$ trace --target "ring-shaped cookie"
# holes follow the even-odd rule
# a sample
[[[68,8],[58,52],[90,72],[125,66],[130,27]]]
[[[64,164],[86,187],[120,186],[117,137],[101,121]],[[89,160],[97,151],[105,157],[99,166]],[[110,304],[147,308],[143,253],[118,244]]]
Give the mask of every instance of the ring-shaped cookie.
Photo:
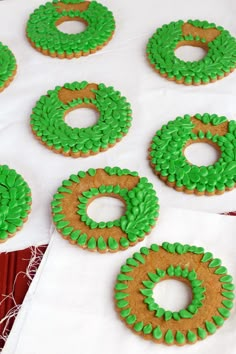
[[[52,57],[65,58],[72,59],[70,58],[89,55],[104,47],[112,37],[115,29],[115,23],[113,15],[105,6],[95,1],[73,0],[54,0],[52,3],[48,2],[44,5],[42,5],[31,14],[26,29],[27,37],[33,47],[44,55],[48,55]],[[76,34],[70,34],[64,33],[57,29],[58,25],[66,21],[74,21],[76,20],[84,23],[88,26],[83,32]]]
[[[13,54],[8,47],[0,42],[0,92],[2,91],[10,84],[14,77],[17,69],[16,60]]]
[[[112,87],[107,87],[103,84],[89,84],[85,82],[66,84],[62,87],[57,87],[52,91],[48,91],[47,95],[41,97],[34,108],[31,117],[31,125],[34,135],[48,148],[58,153],[61,153],[66,156],[79,157],[86,157],[106,150],[117,143],[128,131],[131,124],[131,110],[130,105],[122,95]],[[86,128],[71,128],[64,120],[65,115],[71,111],[82,107],[92,108],[99,112],[100,116],[96,124]]]
[[[227,269],[221,265],[221,260],[213,257],[212,253],[204,252],[203,248],[176,243],[172,244],[165,242],[160,247],[154,243],[150,248],[143,247],[131,257],[127,259],[125,264],[121,267],[115,287],[115,302],[118,313],[129,328],[146,339],[169,345],[181,345],[194,343],[198,340],[206,338],[208,334],[214,334],[230,315],[230,311],[233,306],[234,292],[234,287],[231,276],[227,274]],[[188,285],[192,291],[192,301],[186,308],[176,312],[169,311],[159,306],[153,298],[153,289],[157,283],[167,279],[176,279]]]
[[[230,33],[222,27],[217,26],[213,23],[208,23],[207,21],[191,20],[185,22],[180,20],[176,22],[172,22],[157,29],[155,33],[149,40],[147,47],[147,54],[149,62],[160,75],[170,80],[180,84],[193,85],[207,84],[218,80],[229,74],[235,69],[236,63],[236,39],[230,35]],[[177,48],[185,45],[192,46],[201,47],[207,52],[204,58],[198,61],[184,61],[176,57],[175,52]]]
[[[195,114],[195,116],[186,115],[183,117],[178,117],[174,120],[169,122],[157,131],[151,143],[149,155],[151,165],[155,173],[162,180],[169,186],[174,188],[178,191],[182,191],[189,194],[206,195],[210,196],[234,189],[236,185],[236,120],[228,121],[226,117],[207,113],[203,114]],[[185,149],[188,145],[198,142],[205,142],[215,147],[219,151],[220,156],[217,162],[212,165],[206,166],[201,166],[191,165],[187,160],[184,154]]]
[[[68,180],[63,181],[62,186],[58,188],[58,192],[54,195],[52,206],[53,219],[59,232],[72,243],[92,251],[97,251],[101,253],[110,252],[115,252],[126,249],[140,241],[149,233],[156,222],[159,208],[158,199],[151,183],[144,177],[140,178],[137,172],[132,172],[127,169],[125,169],[107,167],[103,169],[89,169],[87,172],[81,171],[76,175],[71,175]],[[122,200],[126,207],[125,214],[116,220],[107,222],[96,222],[89,217],[87,213],[87,207],[94,199],[102,196],[107,196],[117,198]]]
[[[21,229],[24,223],[27,219],[31,208],[31,191],[28,185],[22,177],[14,170],[5,165],[1,165],[0,168],[0,243],[5,242],[9,238],[15,235],[16,232]]]

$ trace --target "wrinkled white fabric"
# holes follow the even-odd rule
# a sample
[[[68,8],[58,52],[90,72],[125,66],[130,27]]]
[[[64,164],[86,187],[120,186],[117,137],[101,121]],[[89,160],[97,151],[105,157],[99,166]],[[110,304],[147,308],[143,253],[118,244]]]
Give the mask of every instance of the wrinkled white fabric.
[[[113,295],[114,284],[121,265],[125,263],[126,259],[142,246],[149,246],[154,242],[160,244],[164,241],[185,243],[204,247],[205,251],[209,251],[222,260],[222,264],[228,268],[228,272],[236,279],[235,235],[236,223],[236,217],[225,216],[163,207],[157,226],[149,236],[141,244],[123,252],[102,255],[86,251],[70,244],[64,240],[55,232],[35,279],[30,288],[2,354],[76,354],[80,353],[87,354],[121,353],[152,354],[182,353],[187,354],[207,354],[212,350],[216,353],[232,354],[236,352],[236,310],[233,309],[231,316],[219,330],[212,336],[201,342],[183,347],[168,347],[145,340],[135,334],[121,321],[114,308]],[[175,298],[181,297],[181,290],[176,287]],[[160,294],[163,304],[167,295],[163,290]]]
[[[0,96],[0,138],[1,164],[7,164],[22,174],[32,188],[33,204],[29,220],[22,230],[13,238],[0,246],[0,252],[19,249],[48,242],[53,230],[50,214],[50,201],[61,181],[79,170],[86,170],[91,167],[118,166],[138,171],[143,176],[147,176],[154,185],[160,198],[161,205],[213,212],[221,212],[235,209],[236,191],[212,198],[191,196],[176,192],[162,183],[152,172],[147,159],[147,150],[150,142],[157,129],[179,115],[209,112],[224,115],[231,119],[235,119],[235,97],[236,73],[217,83],[199,87],[188,87],[168,82],[153,71],[146,59],[145,52],[146,43],[157,27],[174,20],[194,18],[205,19],[223,26],[236,36],[235,19],[236,4],[234,0],[200,0],[196,1],[150,0],[143,2],[121,0],[117,1],[100,0],[113,11],[116,21],[116,31],[113,39],[103,50],[84,58],[69,60],[60,60],[41,55],[30,46],[25,36],[25,26],[30,13],[45,0],[2,0],[0,4],[0,40],[11,48],[17,58],[18,72],[14,81]],[[31,132],[29,122],[32,109],[40,96],[56,86],[75,81],[85,80],[98,83],[103,82],[107,85],[112,85],[124,95],[132,105],[133,113],[132,126],[127,136],[113,148],[103,153],[89,158],[81,159],[68,158],[51,152],[36,140]]]

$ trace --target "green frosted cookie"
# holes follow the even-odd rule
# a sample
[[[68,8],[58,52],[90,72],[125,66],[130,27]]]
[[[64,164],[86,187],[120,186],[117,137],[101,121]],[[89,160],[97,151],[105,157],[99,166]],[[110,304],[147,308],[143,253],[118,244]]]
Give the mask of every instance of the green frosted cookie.
[[[226,117],[206,113],[204,114],[195,114],[195,116],[186,115],[183,117],[178,117],[174,120],[170,121],[159,130],[156,133],[152,140],[149,155],[151,165],[155,173],[168,185],[175,188],[178,191],[183,191],[189,194],[204,195],[208,195],[221,194],[234,188],[236,184],[236,120],[228,121]],[[200,166],[192,165],[186,158],[184,154],[185,148],[191,143],[205,142],[213,146],[220,152],[220,156],[217,162],[212,165],[206,166]]]
[[[127,133],[131,125],[131,110],[130,105],[124,97],[112,87],[108,87],[103,84],[89,84],[85,82],[75,82],[70,84],[66,84],[62,87],[58,86],[40,98],[33,110],[30,123],[34,134],[46,147],[66,156],[79,157],[84,157],[96,154],[107,149],[115,144],[123,138]],[[86,128],[71,128],[64,120],[65,115],[72,110],[83,107],[91,108],[99,112],[100,116],[96,124]]]
[[[0,243],[5,242],[8,238],[13,236],[22,227],[24,223],[27,219],[31,208],[31,191],[28,185],[24,180],[15,170],[9,169],[9,167],[5,165],[1,165],[0,168]]]
[[[118,167],[106,167],[103,169],[89,169],[87,172],[81,171],[76,174],[71,175],[68,180],[63,181],[52,201],[52,208],[53,220],[59,232],[72,243],[88,250],[102,253],[109,252],[115,252],[126,249],[143,240],[145,236],[149,233],[156,222],[159,208],[158,199],[151,183],[144,177],[139,177],[137,172],[132,172],[127,169],[121,169]],[[87,210],[89,204],[95,199],[104,196],[113,197],[122,200],[126,208],[124,215],[118,219],[107,222],[97,222],[89,217]]]
[[[17,66],[16,64],[16,60],[13,54],[8,47],[0,42],[0,92],[4,90],[10,83],[13,79],[16,73]]]
[[[178,83],[188,85],[198,85],[213,82],[226,76],[235,69],[236,63],[236,39],[230,35],[230,33],[222,27],[217,26],[213,23],[208,23],[207,21],[191,20],[185,22],[181,20],[158,28],[154,34],[149,40],[147,47],[147,54],[149,62],[160,75]],[[176,57],[175,52],[177,48],[185,45],[201,47],[206,51],[206,55],[202,60],[190,62],[191,61],[184,61]]]
[[[52,2],[48,2],[44,5],[40,5],[30,16],[26,29],[27,37],[33,47],[44,54],[52,57],[65,58],[69,58],[84,56],[95,52],[103,47],[111,38],[115,29],[115,23],[113,15],[105,6],[95,1],[73,0],[55,0]],[[76,34],[68,34],[60,31],[57,26],[66,21],[79,21],[85,23],[87,27],[83,32]]]
[[[153,243],[150,248],[142,247],[139,252],[135,252],[120,269],[115,286],[115,302],[116,308],[121,318],[129,328],[146,339],[169,345],[178,345],[191,344],[208,336],[215,333],[217,329],[223,325],[225,320],[230,316],[230,311],[233,307],[234,289],[231,276],[227,274],[227,269],[222,265],[220,258],[214,258],[212,253],[204,251],[202,247],[191,246],[186,244],[164,242],[161,247]],[[158,283],[170,279],[176,279],[188,285],[192,293],[192,298],[189,304],[184,308],[174,312],[161,307],[155,300],[153,296],[153,290]]]

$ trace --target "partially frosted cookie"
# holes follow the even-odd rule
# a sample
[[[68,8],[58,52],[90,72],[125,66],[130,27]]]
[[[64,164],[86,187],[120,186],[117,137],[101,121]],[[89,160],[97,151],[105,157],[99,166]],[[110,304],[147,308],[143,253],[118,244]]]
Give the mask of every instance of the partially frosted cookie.
[[[112,12],[108,10],[105,6],[95,1],[73,0],[55,0],[52,2],[48,2],[44,5],[40,5],[30,16],[27,25],[26,31],[28,40],[34,48],[43,54],[53,57],[64,58],[70,59],[76,57],[85,56],[94,53],[105,46],[111,39],[115,29],[115,21]],[[83,32],[76,34],[69,34],[60,31],[57,26],[66,21],[79,21],[85,23],[86,28]]]
[[[131,108],[125,97],[121,96],[121,93],[117,91],[112,87],[108,87],[103,84],[88,83],[84,81],[66,84],[62,87],[58,86],[53,90],[48,91],[46,95],[42,96],[36,104],[33,110],[30,123],[34,134],[46,147],[57,153],[60,153],[66,156],[79,157],[86,157],[106,150],[114,145],[126,135],[131,125]],[[99,119],[95,125],[85,128],[71,128],[64,120],[66,114],[73,110],[84,107],[93,109],[99,113]]]
[[[153,36],[149,40],[147,47],[147,55],[150,63],[159,74],[169,80],[174,81],[179,84],[194,85],[206,84],[217,81],[228,75],[235,69],[236,63],[236,39],[230,35],[230,33],[222,27],[206,21],[192,20],[185,22],[181,20],[176,22],[172,22],[157,29]],[[176,57],[175,50],[180,47],[185,45],[190,46],[201,47],[207,52],[202,60],[190,62],[191,61],[184,61]]]
[[[24,223],[28,219],[28,215],[30,211],[31,207],[31,191],[28,185],[22,177],[14,170],[3,164],[0,168],[0,243],[5,241],[9,238],[15,235],[16,232],[21,229]]]
[[[178,117],[174,120],[170,121],[159,130],[156,133],[152,140],[149,151],[149,155],[150,163],[155,173],[162,180],[169,186],[174,188],[178,191],[182,191],[189,194],[204,195],[211,196],[217,194],[222,194],[235,188],[236,182],[236,121],[228,121],[226,117],[207,113],[203,114],[195,114],[195,116],[186,115],[183,117]],[[192,143],[204,142],[209,144],[219,151],[220,157],[213,165],[205,166],[200,166],[192,165],[186,158],[183,151]]]
[[[205,252],[204,248],[176,243],[172,244],[165,242],[160,246],[154,244],[149,248],[143,247],[131,257],[127,259],[125,264],[121,266],[115,286],[115,300],[116,308],[121,318],[130,329],[144,338],[155,342],[170,345],[177,345],[192,344],[213,334],[223,325],[225,320],[230,316],[230,311],[233,307],[234,289],[231,276],[227,274],[227,270],[221,263],[220,259],[215,257],[209,252]],[[175,312],[160,307],[153,297],[153,289],[161,282],[170,279],[175,279],[188,285],[192,293],[192,300],[187,307]]]
[[[159,208],[158,199],[151,183],[144,177],[139,177],[137,172],[132,172],[127,169],[121,169],[118,167],[107,167],[103,169],[90,169],[86,172],[82,171],[70,176],[68,180],[63,181],[62,185],[54,196],[52,203],[52,212],[55,225],[64,238],[68,239],[71,243],[87,249],[91,251],[97,251],[101,253],[110,252],[116,252],[120,250],[124,250],[143,240],[146,235],[151,231],[156,222]],[[87,209],[90,204],[95,198],[107,196],[119,199],[124,202],[126,210],[123,216],[116,220],[105,222],[97,222],[88,216]]]
[[[0,41],[0,92],[2,91],[10,84],[14,77],[16,73],[17,68],[16,61],[15,57],[9,48],[5,45],[3,45]]]

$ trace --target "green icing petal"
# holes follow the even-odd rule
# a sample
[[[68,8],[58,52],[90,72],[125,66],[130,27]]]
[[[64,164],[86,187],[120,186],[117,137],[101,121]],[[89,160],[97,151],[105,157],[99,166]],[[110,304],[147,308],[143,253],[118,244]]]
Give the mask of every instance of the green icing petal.
[[[155,328],[152,333],[154,338],[158,340],[161,339],[163,334],[162,333],[160,326],[159,326]]]
[[[123,310],[120,312],[121,317],[124,318],[125,318],[130,315],[131,310],[132,309],[128,308]]]
[[[210,262],[208,266],[211,268],[217,267],[221,265],[221,260],[216,258],[217,259],[214,259]]]
[[[105,250],[107,249],[107,245],[103,237],[101,236],[100,236],[97,241],[97,247],[101,250]]]
[[[207,333],[206,330],[200,327],[197,329],[198,336],[202,339],[205,339],[207,337]]]
[[[136,319],[136,315],[129,315],[126,319],[127,324],[131,325],[135,323]]]
[[[134,326],[134,330],[138,332],[142,331],[143,327],[143,322],[137,322]]]
[[[216,331],[216,327],[212,322],[206,321],[205,324],[207,330],[210,334],[214,334]]]
[[[108,247],[112,250],[116,250],[119,246],[117,242],[114,238],[110,237],[108,239]]]
[[[223,316],[224,318],[228,318],[230,315],[230,311],[228,309],[224,308],[218,308],[218,310],[219,314]]]
[[[197,337],[195,333],[190,330],[188,330],[187,335],[187,339],[190,343],[194,343],[197,339]]]
[[[151,324],[147,324],[147,325],[143,327],[143,333],[146,334],[150,334],[151,333],[153,329]]]
[[[218,316],[213,316],[212,318],[217,326],[222,326],[224,323],[224,319],[222,317]]]
[[[168,331],[167,329],[166,335],[165,333],[164,339],[167,344],[171,344],[175,341],[174,340],[173,332],[169,329]]]
[[[92,238],[90,238],[87,244],[87,247],[90,249],[95,249],[96,247],[96,240],[93,236]]]
[[[84,246],[86,244],[87,240],[87,235],[84,233],[80,235],[77,241],[77,242],[80,246]]]
[[[186,340],[184,335],[181,331],[177,331],[176,334],[176,342],[181,345],[185,343]]]

